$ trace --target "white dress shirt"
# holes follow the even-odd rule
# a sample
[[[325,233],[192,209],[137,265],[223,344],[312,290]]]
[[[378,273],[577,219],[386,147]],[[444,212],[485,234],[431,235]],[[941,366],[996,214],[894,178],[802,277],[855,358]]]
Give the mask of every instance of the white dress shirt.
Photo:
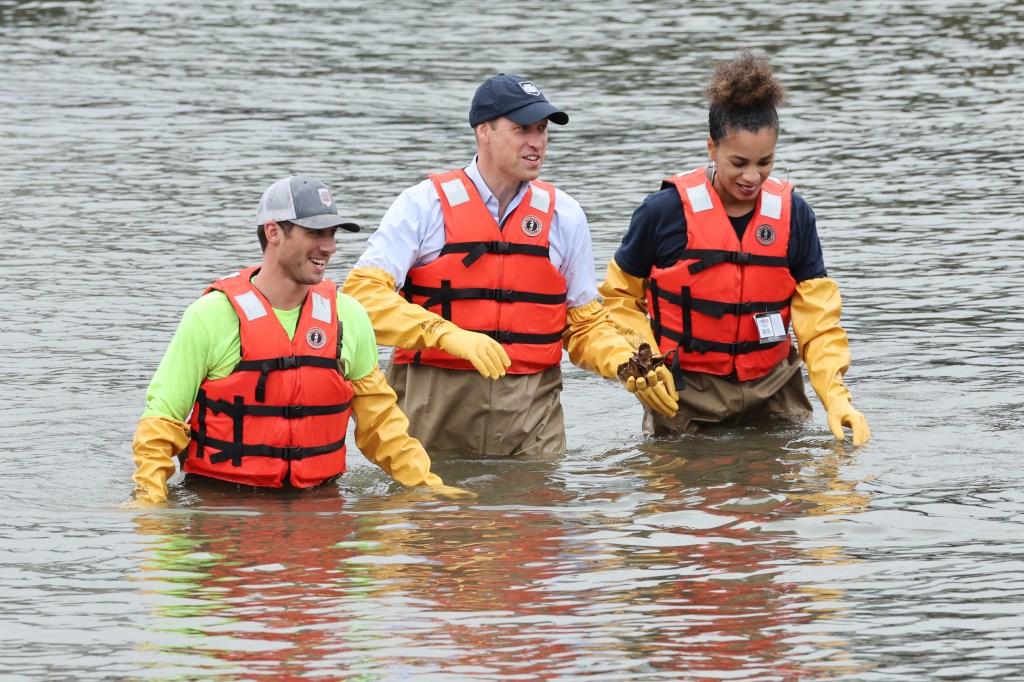
[[[395,278],[397,288],[401,290],[410,269],[430,263],[437,258],[445,243],[445,231],[441,202],[432,180],[426,179],[418,184],[403,191],[384,215],[377,231],[369,237],[367,248],[353,268],[375,267],[385,270]],[[567,284],[567,305],[571,308],[584,305],[598,298],[592,251],[592,242],[586,215],[576,200],[556,187],[555,209],[549,233],[549,254],[552,264],[565,277]],[[515,210],[527,191],[528,183],[523,183],[516,196],[508,206],[504,216],[498,216],[499,202],[482,180],[475,157],[465,170],[498,225]]]

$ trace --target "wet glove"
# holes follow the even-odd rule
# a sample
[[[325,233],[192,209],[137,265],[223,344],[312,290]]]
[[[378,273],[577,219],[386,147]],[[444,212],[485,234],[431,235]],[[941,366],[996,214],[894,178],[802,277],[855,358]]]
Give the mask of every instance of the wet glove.
[[[854,446],[862,444],[870,440],[870,430],[865,417],[851,405],[851,393],[842,381],[851,360],[847,335],[839,323],[842,305],[838,285],[829,277],[808,280],[798,283],[791,301],[791,318],[801,355],[807,367],[810,382],[826,410],[830,429],[837,440],[845,440],[844,425],[851,428]]]
[[[567,328],[563,336],[563,343],[574,365],[596,372],[606,378],[618,380],[617,368],[633,356],[633,349],[626,337],[620,333],[599,301],[595,300],[583,306],[569,308],[567,316]],[[664,372],[654,371],[630,384],[628,379],[622,382],[626,389],[635,395],[644,404],[666,416],[673,416],[678,409],[678,395],[675,390],[670,371],[666,367]]]
[[[453,355],[469,361],[480,374],[491,379],[497,379],[505,375],[511,361],[502,345],[485,334],[464,330],[445,320],[434,332],[436,339],[437,347]]]
[[[827,416],[829,428],[837,440],[845,440],[844,426],[851,428],[853,444],[860,445],[868,441],[870,437],[870,430],[864,415],[852,407],[849,401],[843,398],[835,398],[827,409]]]
[[[167,496],[166,480],[175,473],[174,457],[189,445],[189,427],[182,422],[166,417],[147,417],[140,420],[133,441],[133,458],[137,468],[133,476],[136,485],[134,496],[137,501],[155,503],[163,502]]]
[[[678,410],[678,395],[672,374],[670,369],[662,365],[647,373],[646,377],[628,377],[624,383],[626,390],[635,395],[645,405],[664,416],[674,417]]]

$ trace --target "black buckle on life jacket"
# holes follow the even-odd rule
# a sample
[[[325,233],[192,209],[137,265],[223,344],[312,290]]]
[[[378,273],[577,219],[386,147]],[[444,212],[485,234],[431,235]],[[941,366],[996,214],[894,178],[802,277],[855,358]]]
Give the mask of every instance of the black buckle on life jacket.
[[[495,330],[492,335],[492,339],[493,338],[500,343],[508,344],[512,343],[513,332],[508,330]]]
[[[515,292],[511,289],[496,289],[492,290],[493,294],[493,300],[499,302],[515,302]]]
[[[469,267],[485,253],[501,254],[506,255],[512,253],[513,244],[511,242],[497,241],[490,241],[488,242],[481,242],[471,249],[462,260],[464,266]]]
[[[289,461],[297,461],[303,458],[303,447],[284,447],[282,454],[282,459]]]
[[[287,405],[282,407],[282,416],[286,419],[295,419],[304,417],[304,412],[305,406],[301,405]]]
[[[728,262],[742,265],[749,264],[751,255],[749,252],[729,252],[728,257]]]
[[[698,353],[702,354],[708,352],[710,349],[701,339],[691,338],[687,344],[687,350]]]
[[[263,362],[261,368],[263,373],[265,373],[276,370],[289,369],[297,368],[298,366],[296,356],[288,356],[286,357],[279,357]]]

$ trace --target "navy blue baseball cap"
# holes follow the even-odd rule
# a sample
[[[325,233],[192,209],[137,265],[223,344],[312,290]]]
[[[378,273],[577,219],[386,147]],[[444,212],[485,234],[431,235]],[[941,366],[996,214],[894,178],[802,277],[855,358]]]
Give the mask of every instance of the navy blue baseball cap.
[[[481,123],[503,117],[522,125],[534,124],[546,118],[558,125],[568,124],[569,117],[566,113],[549,103],[538,87],[528,79],[513,75],[501,74],[485,80],[478,88],[473,98],[469,114],[469,124],[474,128]]]

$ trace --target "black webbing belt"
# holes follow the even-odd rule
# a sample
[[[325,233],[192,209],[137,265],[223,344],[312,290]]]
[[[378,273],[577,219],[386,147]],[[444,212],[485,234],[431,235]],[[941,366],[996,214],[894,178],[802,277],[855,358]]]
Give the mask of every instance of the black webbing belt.
[[[491,300],[499,302],[517,302],[543,304],[560,304],[566,301],[567,293],[547,294],[507,289],[477,288],[452,288],[449,281],[442,281],[442,285],[438,287],[429,287],[408,283],[403,289],[408,294],[429,297],[421,305],[425,308],[429,308],[455,300]],[[449,316],[443,315],[447,320]]]
[[[786,340],[766,342],[746,342],[726,343],[699,339],[676,331],[659,324],[659,329],[656,333],[665,338],[677,342],[684,351],[701,353],[714,352],[724,353],[736,356],[773,348]]]
[[[549,259],[549,249],[545,246],[513,243],[501,241],[490,241],[486,242],[469,242],[449,243],[444,246],[440,252],[441,256],[452,253],[468,253],[461,261],[467,268],[486,253],[505,254],[516,254],[541,256]]]
[[[692,310],[721,320],[725,315],[740,315],[780,311],[790,305],[790,299],[779,301],[760,301],[737,303],[728,303],[690,297],[689,303]],[[679,306],[684,306],[684,296],[659,288],[652,282],[650,287],[655,296]]]
[[[198,424],[192,438],[196,445],[196,457],[202,459],[208,446],[217,449],[222,453],[210,455],[210,462],[217,463],[231,458],[233,466],[240,466],[242,457],[250,455],[277,457],[290,460],[306,458],[333,451],[344,445],[344,438],[337,444],[312,448],[277,448],[265,445],[242,445],[244,416],[277,417],[289,419],[344,413],[350,406],[350,400],[340,404],[307,406],[301,405],[274,406],[270,405],[245,405],[242,396],[236,396],[233,401],[210,399],[202,388],[197,396]],[[211,438],[207,435],[206,416],[208,410],[215,414],[228,413],[232,419],[234,442]]]
[[[730,263],[742,265],[756,265],[780,267],[788,267],[788,261],[787,257],[765,256],[742,252],[712,249],[687,249],[682,252],[681,259],[695,259],[699,262],[692,263],[688,267],[690,274],[696,274],[711,266],[723,263]]]
[[[256,386],[255,397],[256,401],[261,402],[265,401],[265,385],[268,374],[272,371],[291,369],[304,366],[308,366],[338,369],[338,359],[316,356],[288,356],[262,360],[256,360],[240,361],[235,367],[233,372],[244,371],[260,371],[260,376]]]
[[[562,337],[562,332],[547,334],[535,334],[521,333],[504,330],[467,330],[485,335],[501,343],[508,344],[548,344],[560,341]]]
[[[343,413],[351,406],[350,400],[344,403],[331,405],[289,405],[277,406],[259,405],[239,406],[232,402],[206,399],[205,403],[209,410],[215,414],[228,413],[234,418],[246,416],[273,417],[281,417],[287,419],[294,419],[312,416],[318,416]]]
[[[275,447],[267,445],[242,445],[233,442],[210,438],[205,438],[206,445],[221,451],[210,455],[210,462],[214,464],[230,460],[233,466],[241,466],[241,458],[251,456],[259,456],[276,458],[288,461],[294,461],[322,455],[339,450],[345,445],[345,438],[333,443],[312,447]]]

